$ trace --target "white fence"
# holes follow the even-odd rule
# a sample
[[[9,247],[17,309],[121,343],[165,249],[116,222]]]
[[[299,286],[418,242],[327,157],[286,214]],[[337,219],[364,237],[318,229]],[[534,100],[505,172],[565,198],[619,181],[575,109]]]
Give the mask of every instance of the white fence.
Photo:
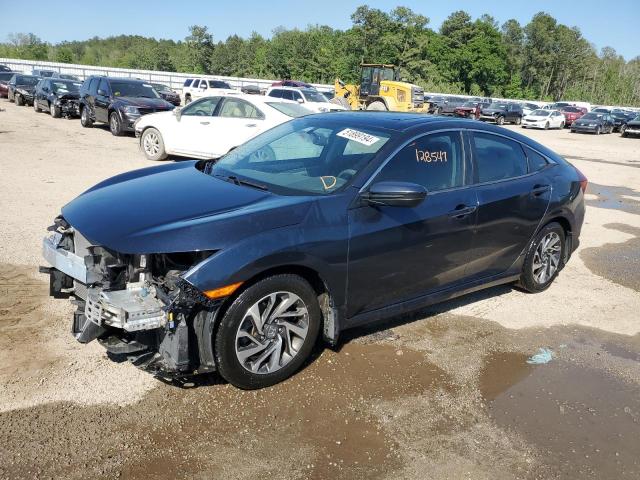
[[[183,86],[185,79],[200,75],[195,74],[172,72],[166,72],[120,68],[61,63],[54,62],[14,59],[0,57],[0,64],[4,64],[13,70],[28,74],[35,69],[53,70],[60,73],[76,75],[84,80],[89,75],[102,75],[114,77],[136,78],[166,85],[173,89],[180,90]],[[207,78],[213,78],[227,81],[233,88],[239,88],[246,85],[255,85],[261,88],[268,88],[275,80],[232,77],[213,75],[206,75]],[[333,89],[333,85],[314,84],[317,88],[326,89]]]

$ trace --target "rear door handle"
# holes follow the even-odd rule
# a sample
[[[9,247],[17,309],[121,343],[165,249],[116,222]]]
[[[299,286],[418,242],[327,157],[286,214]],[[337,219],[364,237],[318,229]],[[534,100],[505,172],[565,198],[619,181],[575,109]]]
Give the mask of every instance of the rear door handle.
[[[244,126],[249,127],[257,127],[257,124],[253,123],[255,124],[247,124]]]
[[[208,121],[201,121],[200,124],[203,125],[208,125],[211,123]]]
[[[539,196],[547,192],[551,189],[550,185],[535,185],[533,189],[531,190],[530,195],[533,196]]]
[[[476,206],[466,206],[462,205],[448,213],[449,217],[460,219],[465,217],[475,212],[477,208]]]

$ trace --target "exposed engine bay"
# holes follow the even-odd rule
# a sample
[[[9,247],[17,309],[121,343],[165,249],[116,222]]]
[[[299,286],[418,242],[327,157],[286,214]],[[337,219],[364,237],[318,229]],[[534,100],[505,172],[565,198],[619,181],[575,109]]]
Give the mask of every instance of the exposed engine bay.
[[[72,327],[73,334],[80,343],[87,343],[96,339],[113,355],[124,355],[136,365],[161,376],[175,376],[212,370],[215,366],[212,353],[197,346],[211,343],[200,341],[199,337],[212,328],[208,325],[215,316],[219,301],[211,300],[182,278],[182,274],[208,257],[212,252],[198,252],[139,255],[121,254],[91,243],[60,216],[48,230],[52,233],[43,240],[43,256],[52,267],[42,267],[41,271],[50,274],[50,294],[56,298],[69,297],[76,306]]]

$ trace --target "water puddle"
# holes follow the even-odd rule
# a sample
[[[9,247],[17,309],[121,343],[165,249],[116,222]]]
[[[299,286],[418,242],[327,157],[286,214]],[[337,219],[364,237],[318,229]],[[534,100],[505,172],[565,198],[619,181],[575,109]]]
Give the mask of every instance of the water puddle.
[[[618,187],[602,185],[593,183],[589,183],[587,189],[587,194],[597,195],[598,199],[586,199],[585,203],[589,206],[608,209],[619,210],[629,213],[636,214],[640,214],[640,192],[628,187]]]
[[[516,433],[541,451],[543,462],[556,477],[563,478],[637,479],[640,473],[640,389],[601,371],[579,366],[557,359],[548,364],[534,367],[525,364],[525,356],[521,354],[499,353],[488,356],[480,380],[481,391],[488,404],[489,413],[495,423],[502,428]]]
[[[598,275],[620,285],[640,291],[640,229],[621,224],[608,224],[604,227],[635,235],[636,237],[621,243],[608,243],[599,247],[586,248],[580,251],[580,256],[589,270]]]

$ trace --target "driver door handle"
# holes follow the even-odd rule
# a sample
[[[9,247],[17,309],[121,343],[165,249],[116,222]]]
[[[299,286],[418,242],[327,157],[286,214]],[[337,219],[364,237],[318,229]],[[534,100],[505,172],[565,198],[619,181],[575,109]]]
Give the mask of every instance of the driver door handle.
[[[533,189],[531,190],[530,195],[533,196],[539,196],[547,192],[551,189],[550,185],[535,185]]]
[[[460,219],[465,217],[475,212],[477,208],[476,206],[469,206],[461,205],[448,213],[449,217]]]
[[[203,125],[208,125],[211,123],[208,121],[201,121],[200,124]]]
[[[247,124],[244,126],[249,127],[257,127],[257,124],[253,123],[251,124]]]

